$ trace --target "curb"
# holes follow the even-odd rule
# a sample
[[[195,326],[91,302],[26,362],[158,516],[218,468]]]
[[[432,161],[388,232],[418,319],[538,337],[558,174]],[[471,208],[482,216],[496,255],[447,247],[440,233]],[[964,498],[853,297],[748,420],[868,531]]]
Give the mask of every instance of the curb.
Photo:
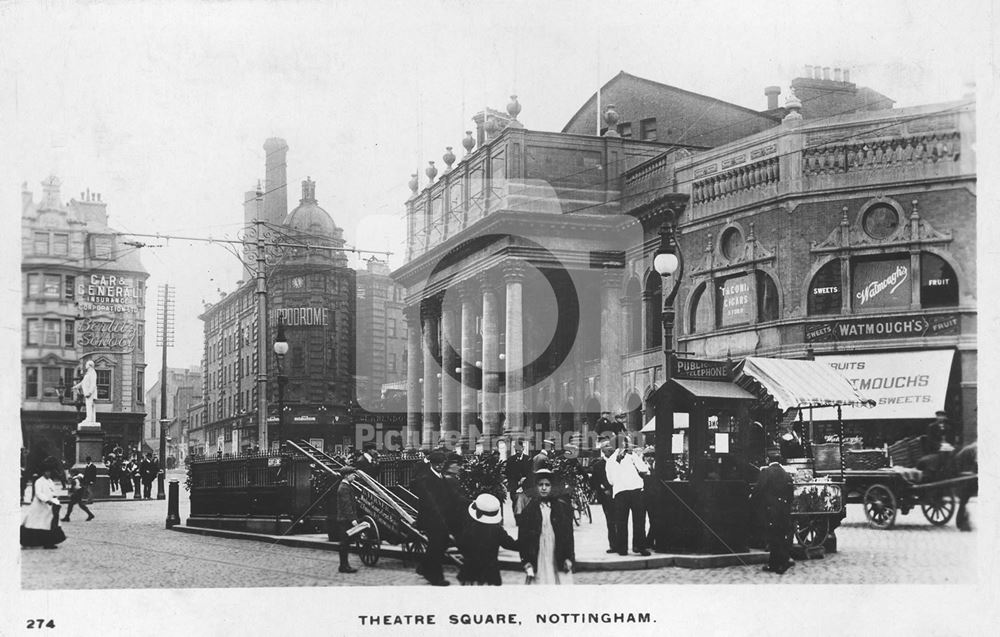
[[[644,570],[667,567],[675,567],[692,569],[713,568],[767,563],[768,553],[764,551],[751,551],[746,553],[717,555],[695,554],[662,554],[643,558],[596,560],[577,560],[575,571],[599,571]],[[247,532],[180,525],[175,525],[170,530],[191,534],[262,542],[291,547],[330,551],[339,551],[339,543],[320,539],[252,533]],[[381,556],[411,562],[415,561],[413,554],[407,553],[400,546],[383,544],[380,550]],[[522,571],[521,561],[500,555],[499,562],[501,570]],[[350,552],[357,552],[353,546]]]

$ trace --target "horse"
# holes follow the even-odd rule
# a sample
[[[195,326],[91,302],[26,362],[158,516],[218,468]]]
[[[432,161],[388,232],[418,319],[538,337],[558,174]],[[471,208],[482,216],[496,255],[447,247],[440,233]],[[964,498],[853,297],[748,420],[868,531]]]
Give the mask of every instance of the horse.
[[[972,527],[967,508],[967,504],[970,498],[978,494],[978,478],[958,483],[955,492],[959,500],[959,505],[956,517],[956,525],[962,531],[971,531]],[[974,476],[978,475],[977,447],[978,443],[974,442],[960,449],[954,456],[954,467],[956,476],[964,476],[969,475]]]

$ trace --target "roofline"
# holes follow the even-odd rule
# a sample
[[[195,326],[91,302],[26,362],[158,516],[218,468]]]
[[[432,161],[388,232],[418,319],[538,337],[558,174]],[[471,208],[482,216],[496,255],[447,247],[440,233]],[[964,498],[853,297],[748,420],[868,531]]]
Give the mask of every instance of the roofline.
[[[631,74],[621,70],[619,73],[607,81],[600,89],[602,91],[617,79],[624,77],[632,78],[660,88],[667,88],[684,94],[689,95],[719,103],[757,116],[768,121],[780,122],[780,118],[774,117],[761,112],[716,98],[680,88]],[[591,101],[596,101],[596,92],[586,99],[584,103],[570,119],[566,126],[564,126],[561,132],[565,133],[571,122],[587,110]]]

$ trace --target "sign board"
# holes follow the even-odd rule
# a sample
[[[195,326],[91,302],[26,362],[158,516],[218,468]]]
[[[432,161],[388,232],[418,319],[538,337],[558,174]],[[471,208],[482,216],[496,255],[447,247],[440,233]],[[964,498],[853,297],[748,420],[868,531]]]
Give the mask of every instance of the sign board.
[[[877,402],[875,408],[855,407],[842,407],[843,420],[909,419],[933,419],[935,411],[943,409],[955,350],[944,350],[923,350],[910,352],[857,354],[817,356],[816,360],[827,364],[842,374],[860,394]]]
[[[910,306],[912,282],[910,275],[909,259],[891,259],[875,261],[860,261],[853,264],[852,289],[852,305],[854,309],[863,311],[893,308],[905,308]]]
[[[729,433],[716,433],[714,437],[715,439],[715,452],[721,454],[729,454]]]
[[[679,433],[674,433],[672,437],[671,452],[673,454],[683,454],[685,450],[684,437],[684,431]]]
[[[324,440],[321,438],[309,438],[309,444],[317,449],[321,452],[325,451],[324,450]]]
[[[875,340],[893,338],[915,338],[957,334],[959,330],[958,314],[950,314],[928,316],[919,314],[885,317],[878,317],[819,322],[807,325],[805,331],[805,341],[812,342]]]
[[[719,310],[720,322],[722,327],[740,324],[745,324],[750,321],[751,299],[751,287],[747,274],[726,279],[718,288],[717,303]]]
[[[111,312],[135,312],[138,308],[139,289],[136,285],[135,278],[131,276],[111,274],[104,272],[90,274],[88,278],[83,276],[77,286],[77,295],[80,300],[80,308],[84,311]]]
[[[118,319],[103,320],[84,318],[76,321],[76,343],[86,351],[100,350],[105,351],[132,351],[135,346],[137,331],[135,322]]]
[[[269,467],[281,467],[281,457],[269,457],[267,465]]]
[[[270,318],[272,325],[276,325],[279,320],[286,326],[291,327],[300,327],[325,326],[329,325],[329,308],[319,307],[302,307],[298,308],[279,308],[272,310]]]
[[[728,361],[718,361],[671,357],[671,377],[676,379],[699,380],[709,380],[730,379],[732,372],[732,363]]]

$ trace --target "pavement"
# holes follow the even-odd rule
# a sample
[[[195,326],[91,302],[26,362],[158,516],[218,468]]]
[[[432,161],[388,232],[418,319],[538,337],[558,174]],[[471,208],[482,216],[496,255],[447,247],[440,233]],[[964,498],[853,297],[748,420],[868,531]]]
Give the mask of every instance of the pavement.
[[[93,504],[96,519],[88,523],[74,512],[73,521],[63,525],[68,538],[58,550],[26,549],[20,551],[21,583],[24,590],[135,588],[217,588],[319,586],[423,586],[425,581],[414,573],[415,564],[385,556],[373,567],[363,567],[352,554],[351,563],[360,567],[357,574],[338,574],[338,557],[335,551],[285,546],[259,536],[257,541],[186,533],[165,529],[167,501],[152,499]],[[930,525],[917,510],[899,518],[894,530],[882,531],[867,527],[860,505],[849,505],[847,519],[838,531],[839,552],[817,560],[801,561],[782,576],[761,572],[759,563],[697,569],[667,567],[584,571],[573,574],[576,584],[933,584],[977,582],[977,532],[961,533],[951,524],[941,528]],[[577,530],[578,556],[604,550],[606,538],[599,507],[594,507],[595,520]],[[189,505],[181,471],[169,472],[168,478],[181,481],[181,518],[186,521]],[[522,572],[502,571],[504,585],[524,585]],[[446,576],[455,583],[455,567],[446,567]],[[969,508],[975,522],[978,505],[974,501]],[[624,559],[640,563],[644,558],[637,556]]]

